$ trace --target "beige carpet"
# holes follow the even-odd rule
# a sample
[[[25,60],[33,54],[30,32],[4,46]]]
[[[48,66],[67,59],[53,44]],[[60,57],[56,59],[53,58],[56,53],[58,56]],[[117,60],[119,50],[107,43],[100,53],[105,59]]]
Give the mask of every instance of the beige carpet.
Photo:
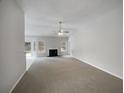
[[[12,93],[123,93],[122,90],[122,80],[104,72],[89,65],[79,61],[79,60],[72,58],[50,58],[46,59],[42,60],[44,61],[35,62],[26,73],[20,82],[16,87]]]

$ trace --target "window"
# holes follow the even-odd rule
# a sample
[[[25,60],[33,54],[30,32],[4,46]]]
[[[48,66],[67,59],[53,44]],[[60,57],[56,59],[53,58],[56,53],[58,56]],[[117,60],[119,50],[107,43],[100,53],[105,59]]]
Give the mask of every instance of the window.
[[[62,42],[61,45],[61,52],[63,52],[67,51],[67,48],[66,50],[67,46],[66,42]]]
[[[45,46],[44,41],[41,41],[41,40],[36,43],[38,43],[37,50],[38,54],[41,54],[45,52]]]
[[[31,42],[25,42],[25,50],[26,56],[31,56]]]

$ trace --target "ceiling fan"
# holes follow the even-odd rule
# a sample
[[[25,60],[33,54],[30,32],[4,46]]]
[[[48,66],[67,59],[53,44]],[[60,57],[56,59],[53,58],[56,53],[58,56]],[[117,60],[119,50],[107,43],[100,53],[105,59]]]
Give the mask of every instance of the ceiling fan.
[[[58,35],[61,36],[65,34],[68,34],[70,32],[68,31],[64,31],[62,28],[62,21],[59,21],[59,28]]]

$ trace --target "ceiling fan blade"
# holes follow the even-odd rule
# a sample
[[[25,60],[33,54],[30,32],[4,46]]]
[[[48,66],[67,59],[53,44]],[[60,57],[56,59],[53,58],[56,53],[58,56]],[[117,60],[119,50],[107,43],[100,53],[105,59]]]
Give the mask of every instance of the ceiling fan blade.
[[[69,31],[62,31],[65,33],[69,33]]]

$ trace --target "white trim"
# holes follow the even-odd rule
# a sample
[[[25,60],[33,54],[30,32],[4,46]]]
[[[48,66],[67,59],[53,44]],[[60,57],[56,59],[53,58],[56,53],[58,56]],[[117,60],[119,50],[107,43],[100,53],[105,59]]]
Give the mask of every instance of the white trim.
[[[100,68],[100,67],[90,63],[83,60],[84,59],[77,58],[73,56],[73,58],[80,60],[80,61],[88,64],[95,67],[96,68],[97,68],[105,72],[114,76],[118,78],[122,79],[124,78],[120,76],[109,71],[102,68]]]
[[[28,70],[25,70],[17,80],[13,86],[12,87],[10,91],[9,92],[9,93],[13,93],[12,92],[16,86],[22,78],[26,72]]]

